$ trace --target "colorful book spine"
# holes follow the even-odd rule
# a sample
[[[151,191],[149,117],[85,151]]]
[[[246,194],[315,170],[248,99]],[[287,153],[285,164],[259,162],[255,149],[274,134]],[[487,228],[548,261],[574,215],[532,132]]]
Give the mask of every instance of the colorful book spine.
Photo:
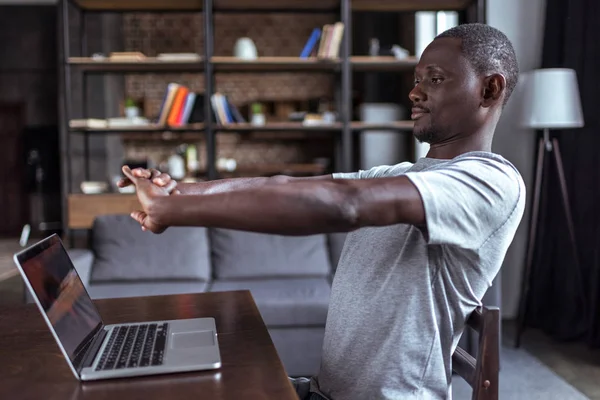
[[[301,53],[300,58],[308,58],[311,54],[319,41],[321,34],[321,29],[319,28],[315,28],[312,32]]]

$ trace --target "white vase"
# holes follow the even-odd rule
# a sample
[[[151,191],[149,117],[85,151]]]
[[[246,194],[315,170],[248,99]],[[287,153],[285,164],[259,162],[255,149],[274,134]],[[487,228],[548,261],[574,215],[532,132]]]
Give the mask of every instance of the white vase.
[[[241,59],[252,60],[256,59],[258,57],[257,53],[257,49],[254,43],[250,38],[246,37],[242,37],[237,40],[234,49],[234,56]]]

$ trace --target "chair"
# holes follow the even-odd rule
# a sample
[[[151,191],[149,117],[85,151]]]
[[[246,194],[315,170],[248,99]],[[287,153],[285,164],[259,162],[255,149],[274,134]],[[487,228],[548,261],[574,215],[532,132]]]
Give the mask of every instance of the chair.
[[[460,347],[457,347],[452,357],[452,370],[466,381],[473,389],[472,400],[498,400],[499,378],[499,340],[500,318],[499,308],[482,306],[477,308],[469,317],[466,325],[473,329],[479,334],[478,345],[478,350],[476,358]]]

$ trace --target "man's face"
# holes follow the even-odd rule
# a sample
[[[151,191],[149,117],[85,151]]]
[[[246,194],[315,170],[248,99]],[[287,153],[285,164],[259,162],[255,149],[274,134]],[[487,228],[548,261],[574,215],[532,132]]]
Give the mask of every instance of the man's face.
[[[411,118],[414,122],[413,134],[418,141],[433,144],[474,132],[480,123],[478,110],[481,103],[482,87],[481,81],[468,61],[461,53],[461,40],[454,38],[442,38],[434,40],[425,50],[415,70],[415,86],[408,96],[413,104]]]

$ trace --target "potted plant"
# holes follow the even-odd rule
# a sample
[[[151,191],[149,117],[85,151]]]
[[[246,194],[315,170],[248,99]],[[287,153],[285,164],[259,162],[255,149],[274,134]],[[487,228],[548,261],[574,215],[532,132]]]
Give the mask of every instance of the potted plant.
[[[127,118],[132,119],[138,117],[139,117],[140,112],[139,108],[137,104],[132,98],[128,97],[125,101],[124,107],[125,115]]]

